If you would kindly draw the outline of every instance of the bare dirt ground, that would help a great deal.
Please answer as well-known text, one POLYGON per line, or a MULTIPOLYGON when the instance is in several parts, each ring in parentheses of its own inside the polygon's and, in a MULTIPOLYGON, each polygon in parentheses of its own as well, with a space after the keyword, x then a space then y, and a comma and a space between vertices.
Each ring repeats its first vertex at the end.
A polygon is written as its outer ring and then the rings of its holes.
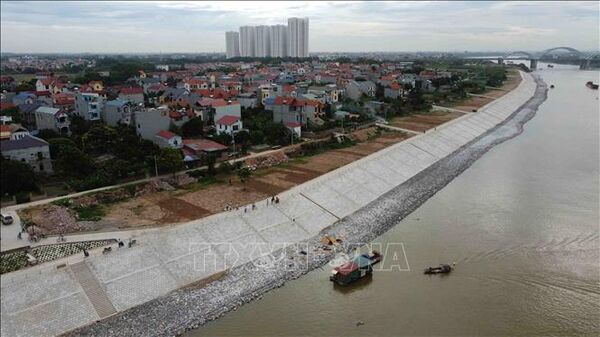
MULTIPOLYGON (((458 112, 439 111, 435 111, 427 114, 418 114, 410 116, 404 117, 400 117, 396 118, 392 121, 391 125, 419 132, 425 132, 425 131, 438 126, 463 115, 462 113, 458 112)), ((459 109, 458 107, 455 109, 459 109)))
POLYGON ((269 198, 295 186, 410 137, 410 135, 397 132, 384 132, 375 138, 375 128, 370 128, 357 131, 351 135, 356 141, 362 141, 354 146, 342 149, 329 151, 317 155, 291 160, 285 164, 257 170, 249 180, 243 183, 234 175, 218 177, 219 182, 196 189, 192 187, 170 191, 165 191, 152 193, 108 206, 106 216, 101 220, 116 224, 121 228, 134 228, 172 224, 199 218, 212 214, 224 211, 227 206, 235 208, 254 203, 269 198))
POLYGON ((516 70, 509 70, 507 77, 500 90, 492 89, 488 90, 484 93, 482 95, 491 97, 495 98, 472 97, 459 103, 455 104, 451 104, 450 106, 456 109, 471 112, 469 111, 477 110, 482 107, 496 99, 504 95, 518 86, 521 81, 521 77, 519 75, 516 70))
MULTIPOLYGON (((391 125, 419 132, 423 132, 454 119, 464 115, 459 112, 437 111, 433 111, 426 114, 420 114, 404 117, 399 117, 392 120, 391 125)), ((454 104, 449 104, 448 107, 467 112, 471 112, 476 111, 487 104, 500 97, 517 87, 522 80, 516 70, 509 70, 506 80, 500 89, 489 89, 481 95, 492 97, 494 98, 476 97, 472 97, 454 104)))

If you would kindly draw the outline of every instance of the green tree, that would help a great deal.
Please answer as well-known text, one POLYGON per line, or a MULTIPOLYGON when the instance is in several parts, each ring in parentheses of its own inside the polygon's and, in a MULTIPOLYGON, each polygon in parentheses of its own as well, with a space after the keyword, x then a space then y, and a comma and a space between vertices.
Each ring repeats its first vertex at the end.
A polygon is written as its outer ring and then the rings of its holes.
POLYGON ((170 76, 169 76, 166 81, 167 86, 174 88, 176 88, 177 84, 177 80, 174 77, 170 76))
POLYGON ((183 156, 180 150, 171 148, 162 148, 159 153, 156 160, 158 169, 160 173, 173 173, 177 171, 182 169, 184 165, 183 160, 183 156))
POLYGON ((203 128, 204 124, 201 118, 197 117, 194 117, 182 125, 181 130, 183 137, 198 137, 203 135, 203 128))
POLYGON ((290 139, 288 129, 281 123, 269 122, 264 126, 264 131, 267 143, 274 145, 286 145, 290 143, 290 139))
POLYGON ((72 147, 77 148, 76 144, 70 139, 68 138, 64 138, 60 137, 62 138, 51 138, 47 140, 49 144, 49 146, 51 158, 56 159, 58 158, 59 154, 63 147, 72 147))
POLYGON ((55 151, 54 166, 55 170, 63 177, 70 177, 81 178, 91 174, 96 170, 90 157, 74 146, 66 145, 63 144, 58 146, 55 151))
POLYGON ((110 153, 112 149, 115 144, 117 138, 117 134, 115 130, 111 127, 103 124, 96 124, 90 128, 88 132, 87 131, 83 137, 83 142, 84 150, 88 153, 97 154, 95 155, 110 153))
POLYGON ((252 171, 250 168, 246 167, 243 167, 237 170, 237 174, 241 182, 244 183, 251 177, 253 172, 252 171))
POLYGON ((60 138, 64 137, 57 132, 51 129, 42 129, 44 130, 39 130, 37 137, 41 138, 47 141, 54 138, 60 138))
POLYGON ((207 166, 207 172, 209 176, 213 176, 216 174, 215 165, 216 161, 216 157, 214 154, 210 153, 208 153, 204 159, 205 162, 207 166))
POLYGON ((36 183, 36 178, 33 169, 27 164, 17 161, 7 160, 0 156, 0 190, 2 195, 13 195, 19 192, 29 192, 38 190, 38 187, 36 183))
POLYGON ((4 116, 8 116, 12 118, 13 123, 21 123, 22 121, 22 115, 16 107, 11 108, 5 109, 1 111, 0 115, 4 116))
POLYGON ((181 128, 172 122, 171 122, 169 126, 169 131, 175 134, 180 135, 182 134, 182 132, 181 128))
POLYGON ((250 135, 248 131, 239 131, 241 132, 237 132, 234 136, 236 147, 240 147, 242 152, 242 153, 246 153, 249 148, 251 141, 250 135))

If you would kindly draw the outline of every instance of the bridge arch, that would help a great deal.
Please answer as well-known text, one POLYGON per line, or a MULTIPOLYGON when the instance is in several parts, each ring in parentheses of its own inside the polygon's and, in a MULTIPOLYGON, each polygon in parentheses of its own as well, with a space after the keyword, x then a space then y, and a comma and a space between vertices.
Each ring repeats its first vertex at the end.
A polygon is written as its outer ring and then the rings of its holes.
POLYGON ((533 55, 527 52, 521 51, 515 51, 505 55, 504 58, 507 59, 513 57, 521 56, 525 56, 528 60, 534 59, 533 55))
POLYGON ((570 47, 554 47, 556 48, 551 48, 546 50, 542 53, 538 59, 542 59, 546 56, 554 51, 559 50, 566 50, 572 53, 574 53, 578 55, 579 57, 583 58, 584 54, 578 50, 570 47))
POLYGON ((600 57, 600 52, 595 52, 590 54, 585 57, 586 60, 590 60, 595 59, 600 57))

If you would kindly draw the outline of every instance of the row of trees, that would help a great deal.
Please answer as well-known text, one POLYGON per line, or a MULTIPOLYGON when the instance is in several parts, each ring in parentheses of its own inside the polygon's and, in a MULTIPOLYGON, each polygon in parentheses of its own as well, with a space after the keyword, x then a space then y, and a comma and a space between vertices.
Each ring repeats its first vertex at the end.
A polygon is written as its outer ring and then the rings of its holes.
POLYGON ((138 137, 134 129, 126 126, 111 127, 100 123, 83 123, 88 126, 74 129, 82 133, 74 132, 71 137, 65 137, 52 132, 45 131, 39 135, 50 143, 50 152, 53 159, 53 166, 56 174, 63 179, 75 190, 85 190, 113 184, 124 179, 141 177, 147 174, 153 174, 156 168, 159 174, 169 173, 181 169, 183 165, 181 152, 173 149, 161 149, 151 142, 138 137))

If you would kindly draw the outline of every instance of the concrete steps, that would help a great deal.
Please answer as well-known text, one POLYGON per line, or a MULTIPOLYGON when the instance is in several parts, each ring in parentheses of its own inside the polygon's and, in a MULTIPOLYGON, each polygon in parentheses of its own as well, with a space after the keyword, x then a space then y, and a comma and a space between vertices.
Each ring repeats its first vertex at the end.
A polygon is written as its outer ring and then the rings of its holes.
POLYGON ((76 279, 82 287, 87 297, 101 319, 111 315, 117 312, 115 308, 102 287, 88 266, 85 262, 79 262, 69 266, 76 279))

